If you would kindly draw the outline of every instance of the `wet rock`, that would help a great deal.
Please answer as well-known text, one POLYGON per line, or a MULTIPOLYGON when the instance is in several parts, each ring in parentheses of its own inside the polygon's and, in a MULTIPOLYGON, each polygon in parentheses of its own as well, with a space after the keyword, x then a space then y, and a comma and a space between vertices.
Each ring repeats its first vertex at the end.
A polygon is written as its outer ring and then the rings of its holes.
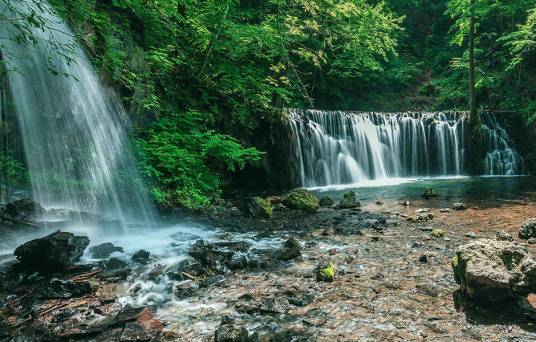
POLYGON ((64 299, 76 297, 80 297, 94 292, 92 287, 90 283, 86 281, 79 282, 75 282, 71 280, 66 280, 53 278, 50 282, 43 286, 39 289, 39 293, 40 297, 50 299, 64 299))
POLYGON ((220 325, 217 329, 215 333, 214 340, 216 342, 247 342, 249 339, 249 334, 247 330, 243 327, 236 325, 234 321, 225 316, 220 325))
POLYGON ((423 198, 428 199, 435 197, 437 197, 436 191, 431 188, 427 188, 423 194, 422 195, 423 198))
POLYGON ((314 271, 316 280, 318 281, 327 282, 333 282, 335 277, 335 267, 333 263, 323 260, 325 261, 321 261, 314 271))
POLYGON ((348 209, 357 208, 361 206, 361 204, 357 201, 356 197, 356 193, 352 191, 350 191, 343 194, 343 199, 341 200, 337 206, 337 208, 342 209, 348 209))
POLYGON ((524 246, 516 242, 487 239, 481 239, 459 247, 452 261, 452 265, 456 282, 460 285, 461 291, 469 297, 476 300, 481 300, 485 303, 496 302, 512 298, 516 295, 524 295, 536 291, 536 262, 524 246))
POLYGON ((112 253, 117 252, 123 252, 123 248, 114 246, 112 243, 105 243, 95 246, 89 248, 89 252, 92 258, 101 259, 103 259, 109 257, 112 253))
POLYGON ((440 209, 440 212, 443 213, 447 213, 451 212, 451 209, 449 208, 444 208, 440 209))
POLYGON ((324 196, 320 198, 319 203, 320 207, 332 207, 334 204, 334 200, 329 196, 324 196))
POLYGON ((426 213, 422 213, 412 216, 408 217, 407 220, 409 222, 415 223, 420 222, 426 222, 430 221, 434 219, 434 215, 432 213, 428 212, 426 213))
POLYGON ((520 228, 519 233, 519 237, 522 239, 528 239, 534 237, 536 237, 536 218, 532 218, 523 222, 520 228))
POLYGON ((495 238, 499 241, 514 241, 514 237, 509 233, 505 231, 501 230, 497 232, 495 238))
POLYGON ((246 212, 250 217, 255 218, 271 218, 273 214, 273 210, 272 205, 269 201, 260 197, 255 197, 245 200, 245 208, 246 212))
POLYGON ((276 211, 282 212, 287 211, 291 210, 290 209, 286 207, 286 206, 281 203, 280 203, 273 205, 273 210, 276 211))
POLYGON ((464 236, 472 239, 476 239, 477 238, 477 234, 474 232, 468 231, 470 232, 466 232, 464 235, 464 236))
POLYGON ((305 212, 312 213, 317 211, 319 207, 319 201, 315 194, 305 189, 296 189, 293 190, 283 198, 283 204, 287 207, 291 209, 300 210, 305 212))
POLYGON ((410 206, 410 202, 408 201, 402 201, 400 204, 403 206, 408 207, 410 206))
POLYGON ((186 280, 184 281, 179 283, 175 285, 173 293, 176 298, 180 300, 180 299, 184 299, 193 296, 196 292, 199 287, 194 281, 190 280, 186 280))
POLYGON ((29 198, 24 198, 26 199, 22 199, 7 203, 5 207, 5 213, 13 218, 21 220, 33 220, 44 214, 47 211, 38 203, 29 198))
POLYGON ((273 314, 281 314, 286 313, 289 309, 289 301, 283 297, 278 296, 274 297, 266 298, 261 301, 260 312, 264 313, 273 314))
POLYGON ((297 290, 299 291, 287 291, 286 296, 286 297, 290 304, 301 307, 304 307, 310 304, 314 301, 315 297, 314 293, 302 291, 297 290))
POLYGON ((237 264, 237 257, 233 258, 236 254, 244 253, 247 252, 250 246, 246 241, 230 241, 213 243, 209 243, 203 240, 198 240, 189 249, 188 253, 202 265, 216 271, 223 271, 231 266, 235 267, 237 264))
POLYGON ((154 337, 154 333, 152 333, 144 328, 140 323, 136 322, 127 322, 124 327, 120 340, 121 342, 126 341, 124 342, 131 341, 150 341, 154 337))
POLYGON ((466 205, 462 203, 453 203, 452 205, 452 209, 458 211, 467 209, 466 205))
POLYGON ((445 234, 444 234, 443 230, 439 229, 433 229, 430 234, 432 235, 430 236, 437 238, 444 237, 445 234))
POLYGON ((424 263, 428 263, 428 256, 425 254, 421 255, 419 258, 419 262, 424 263))
POLYGON ((123 269, 128 267, 128 263, 118 258, 114 257, 111 258, 101 263, 102 268, 105 270, 116 270, 123 269))
POLYGON ((47 272, 60 270, 72 265, 79 260, 82 255, 84 250, 89 244, 89 238, 82 236, 76 236, 72 233, 57 231, 47 236, 27 242, 16 248, 14 254, 24 267, 33 269, 39 271, 47 272))
POLYGON ((375 202, 377 206, 378 204, 379 206, 384 205, 384 201, 380 200, 378 200, 375 202))
POLYGON ((174 280, 178 280, 181 281, 189 279, 185 274, 187 274, 195 277, 199 277, 207 274, 209 270, 197 261, 188 258, 175 263, 162 270, 160 274, 163 272, 169 277, 174 280))
POLYGON ((299 243, 294 237, 290 237, 283 245, 283 248, 280 253, 278 257, 279 259, 288 261, 289 260, 297 259, 301 258, 300 244, 299 243))
POLYGON ((529 238, 527 242, 530 244, 536 244, 536 238, 532 237, 533 238, 529 238))
POLYGON ((145 263, 149 261, 150 253, 150 252, 143 250, 139 250, 132 255, 132 260, 135 262, 141 263, 145 263))

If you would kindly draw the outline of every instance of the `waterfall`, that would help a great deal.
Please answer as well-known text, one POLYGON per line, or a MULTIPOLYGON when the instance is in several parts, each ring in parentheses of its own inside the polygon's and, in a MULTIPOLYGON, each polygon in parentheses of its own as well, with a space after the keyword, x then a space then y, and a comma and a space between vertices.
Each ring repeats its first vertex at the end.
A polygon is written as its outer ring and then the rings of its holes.
MULTIPOLYGON (((292 134, 293 157, 297 164, 301 186, 313 187, 342 184, 351 184, 372 180, 407 177, 458 176, 465 174, 465 143, 466 115, 461 113, 379 113, 301 110, 289 110, 290 123, 292 134)), ((486 175, 515 175, 523 172, 523 160, 512 147, 511 141, 506 133, 490 115, 484 122, 486 160, 484 162, 486 175)))
POLYGON ((5 21, 0 27, 3 38, 1 48, 8 71, 9 88, 23 143, 34 199, 47 208, 68 208, 77 212, 98 213, 115 219, 147 226, 153 219, 153 208, 135 165, 135 161, 129 150, 126 133, 128 126, 127 116, 120 104, 103 86, 81 47, 76 43, 69 28, 48 5, 41 3, 37 6, 31 2, 2 2, 0 6, 2 10, 28 14, 34 11, 47 23, 41 28, 33 28, 29 30, 33 43, 27 44, 18 42, 20 32, 5 21), (68 60, 62 55, 68 53, 68 60))

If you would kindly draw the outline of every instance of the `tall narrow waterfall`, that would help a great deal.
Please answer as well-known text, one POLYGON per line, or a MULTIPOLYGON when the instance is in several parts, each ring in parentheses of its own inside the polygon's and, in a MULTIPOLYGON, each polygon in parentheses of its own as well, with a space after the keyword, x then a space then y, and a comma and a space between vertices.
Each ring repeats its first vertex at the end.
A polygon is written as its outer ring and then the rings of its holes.
MULTIPOLYGON (((119 103, 107 93, 80 46, 74 42, 70 29, 46 4, 31 9, 22 2, 11 2, 11 6, 16 6, 17 11, 37 10, 39 15, 48 23, 45 27, 31 29, 35 44, 17 44, 17 32, 12 26, 5 23, 0 26, 2 36, 10 38, 2 41, 2 50, 8 70, 9 87, 25 150, 34 198, 46 207, 68 208, 81 212, 96 212, 140 224, 147 224, 152 221, 153 210, 135 166, 135 161, 129 150, 126 136, 127 116, 119 103), (73 46, 69 64, 61 56, 62 51, 51 49, 52 42, 57 46, 73 46), (51 65, 56 66, 59 70, 49 71, 51 65)), ((1 1, 0 6, 5 12, 7 4, 1 1)))
MULTIPOLYGON (((302 185, 310 187, 340 184, 352 184, 368 180, 423 176, 455 176, 464 174, 465 158, 465 115, 461 113, 385 113, 339 112, 308 110, 290 110, 291 127, 293 132, 293 151, 302 185)), ((510 141, 505 131, 490 117, 485 120, 486 174, 510 175, 522 173, 523 161, 510 145, 510 141)))

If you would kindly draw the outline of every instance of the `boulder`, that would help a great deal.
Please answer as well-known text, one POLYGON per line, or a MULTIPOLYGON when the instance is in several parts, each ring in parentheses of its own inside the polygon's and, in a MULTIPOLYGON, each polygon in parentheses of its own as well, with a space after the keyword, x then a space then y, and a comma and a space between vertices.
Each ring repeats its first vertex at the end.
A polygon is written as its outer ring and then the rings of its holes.
POLYGON ((27 242, 16 248, 14 254, 24 267, 46 272, 51 271, 56 271, 72 265, 79 260, 90 241, 88 237, 82 236, 76 236, 72 233, 60 231, 57 231, 47 236, 27 242))
POLYGON ((279 256, 279 259, 286 260, 291 260, 301 258, 300 244, 299 243, 294 237, 291 237, 284 243, 283 248, 279 256))
POLYGON ((530 218, 522 223, 522 224, 519 231, 519 237, 522 239, 528 239, 534 237, 536 237, 536 218, 530 218))
POLYGON ((431 232, 431 236, 436 238, 443 237, 444 237, 444 233, 443 230, 439 229, 433 229, 431 232))
POLYGON ((47 211, 38 203, 29 198, 24 198, 26 199, 22 199, 7 203, 5 209, 5 213, 12 217, 17 219, 24 220, 34 219, 44 214, 47 211))
POLYGON ((436 191, 431 188, 427 188, 423 194, 422 197, 426 199, 431 199, 429 198, 437 197, 436 191))
POLYGON ((458 247, 452 261, 452 265, 456 282, 460 285, 461 291, 470 298, 480 301, 484 304, 512 299, 518 295, 526 295, 536 291, 536 262, 530 254, 525 246, 516 242, 491 239, 481 239, 458 247))
POLYGON ((343 209, 350 209, 359 207, 362 205, 357 201, 356 197, 356 193, 354 191, 350 191, 343 194, 343 198, 342 199, 337 206, 338 208, 343 209))
POLYGON ((458 211, 467 209, 466 205, 463 203, 453 203, 452 205, 452 209, 458 211))
POLYGON ((514 237, 509 233, 505 231, 501 230, 496 233, 495 239, 501 241, 514 241, 514 237))
POLYGON ((254 197, 248 198, 245 202, 245 206, 246 214, 253 218, 271 218, 273 214, 273 210, 272 205, 269 201, 260 197, 254 197))
POLYGON ((324 196, 320 198, 319 203, 320 207, 326 207, 328 208, 333 206, 334 204, 334 200, 329 196, 324 196))
POLYGON ((232 260, 234 269, 236 266, 236 258, 232 258, 237 254, 246 253, 251 245, 244 241, 229 241, 210 243, 204 240, 197 240, 190 248, 188 252, 190 256, 197 260, 202 266, 210 268, 212 270, 219 271, 223 271, 230 266, 232 260))
POLYGON ((123 252, 123 248, 114 246, 112 243, 102 243, 102 244, 95 246, 89 248, 89 252, 92 258, 101 259, 103 259, 109 257, 112 253, 117 252, 123 252))
POLYGON ((132 255, 132 260, 135 262, 141 263, 145 263, 149 261, 150 254, 151 253, 145 250, 139 250, 132 255))
POLYGON ((305 212, 312 213, 317 211, 319 207, 319 201, 315 194, 305 189, 294 189, 283 198, 283 205, 291 209, 304 211, 305 212))

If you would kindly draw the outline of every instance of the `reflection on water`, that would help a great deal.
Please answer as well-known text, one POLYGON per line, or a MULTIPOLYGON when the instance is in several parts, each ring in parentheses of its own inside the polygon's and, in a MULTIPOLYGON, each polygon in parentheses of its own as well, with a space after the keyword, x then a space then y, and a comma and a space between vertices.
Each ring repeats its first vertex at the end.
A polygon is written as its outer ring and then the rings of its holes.
POLYGON ((367 184, 363 186, 326 187, 313 189, 317 192, 319 196, 328 195, 337 198, 341 198, 343 193, 351 190, 356 191, 360 200, 365 201, 379 199, 387 200, 392 199, 419 199, 426 188, 432 187, 439 196, 434 201, 445 202, 459 201, 468 202, 481 202, 490 206, 498 202, 516 200, 536 200, 536 178, 529 176, 520 177, 465 177, 418 179, 400 179, 392 180, 386 184, 367 184))

